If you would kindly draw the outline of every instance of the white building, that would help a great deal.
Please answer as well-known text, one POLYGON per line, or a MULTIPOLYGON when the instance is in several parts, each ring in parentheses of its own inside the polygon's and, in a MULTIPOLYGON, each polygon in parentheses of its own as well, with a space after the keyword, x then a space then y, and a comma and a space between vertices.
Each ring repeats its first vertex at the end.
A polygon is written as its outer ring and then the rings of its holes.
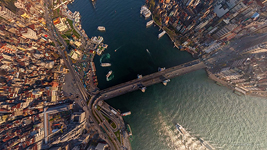
POLYGON ((68 30, 68 27, 64 22, 62 18, 58 18, 52 22, 54 23, 54 24, 57 29, 61 32, 68 30))
POLYGON ((12 19, 12 21, 15 17, 16 19, 16 15, 8 9, 6 7, 2 6, 0 6, 0 17, 4 18, 4 19, 8 20, 12 19))
POLYGON ((36 34, 36 32, 29 28, 27 28, 27 32, 23 31, 22 36, 22 37, 32 39, 37 40, 38 38, 36 34))

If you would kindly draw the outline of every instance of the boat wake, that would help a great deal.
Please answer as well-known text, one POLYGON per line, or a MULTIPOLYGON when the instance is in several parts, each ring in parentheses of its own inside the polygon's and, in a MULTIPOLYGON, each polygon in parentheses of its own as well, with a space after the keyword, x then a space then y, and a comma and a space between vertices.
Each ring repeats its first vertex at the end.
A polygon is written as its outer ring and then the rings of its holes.
POLYGON ((122 46, 119 47, 113 51, 117 52, 122 46))
POLYGON ((114 74, 111 74, 107 79, 106 77, 106 81, 110 81, 114 78, 114 74))
POLYGON ((151 55, 150 51, 147 49, 146 50, 149 55, 151 55))
POLYGON ((104 60, 104 62, 109 60, 111 56, 109 53, 105 53, 107 54, 102 55, 100 59, 100 63, 102 63, 104 60))

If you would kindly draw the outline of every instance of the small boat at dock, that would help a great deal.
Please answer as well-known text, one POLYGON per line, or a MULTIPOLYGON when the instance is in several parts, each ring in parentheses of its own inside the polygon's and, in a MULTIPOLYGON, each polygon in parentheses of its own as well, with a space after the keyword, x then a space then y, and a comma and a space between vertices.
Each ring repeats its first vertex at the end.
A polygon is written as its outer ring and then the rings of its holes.
POLYGON ((103 67, 108 67, 112 65, 109 63, 101 63, 102 68, 103 67))
POLYGON ((131 111, 129 111, 121 114, 122 116, 126 116, 131 115, 131 111))
POLYGON ((146 23, 146 27, 148 27, 152 25, 154 21, 152 20, 151 20, 146 23))
POLYGON ((106 76, 107 81, 108 79, 112 73, 112 71, 109 71, 107 75, 106 76))
POLYGON ((167 32, 165 31, 161 32, 158 36, 158 38, 160 38, 167 32))
POLYGON ((97 30, 98 29, 100 31, 106 31, 106 30, 104 26, 98 26, 97 30))

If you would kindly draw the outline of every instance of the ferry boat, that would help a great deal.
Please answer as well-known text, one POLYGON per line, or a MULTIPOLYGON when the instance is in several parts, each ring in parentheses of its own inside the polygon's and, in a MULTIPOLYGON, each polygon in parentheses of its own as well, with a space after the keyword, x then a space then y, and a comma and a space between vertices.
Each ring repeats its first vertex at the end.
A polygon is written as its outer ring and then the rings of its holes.
POLYGON ((158 38, 160 38, 167 32, 165 31, 161 32, 158 36, 158 38))
POLYGON ((152 25, 154 21, 152 20, 150 20, 150 21, 146 23, 146 27, 148 27, 152 25))
POLYGON ((127 128, 129 132, 129 136, 132 136, 132 131, 129 124, 127 124, 127 128))
POLYGON ((112 73, 112 71, 111 72, 110 70, 106 76, 107 80, 109 78, 112 73))
POLYGON ((215 148, 207 142, 200 138, 199 139, 199 140, 202 144, 204 146, 209 150, 215 150, 215 148))
POLYGON ((108 67, 112 65, 109 63, 101 63, 102 68, 103 67, 108 67))
POLYGON ((163 68, 158 67, 158 71, 163 71, 167 68, 163 67, 163 68))
POLYGON ((98 26, 97 30, 98 29, 100 31, 105 31, 106 30, 104 26, 98 26))
POLYGON ((122 116, 126 116, 131 115, 131 111, 129 111, 121 114, 122 116))
POLYGON ((143 78, 141 77, 143 76, 138 74, 137 77, 139 79, 143 78))
POLYGON ((162 82, 165 87, 169 81, 170 83, 170 79, 166 79, 168 80, 165 80, 162 82))
POLYGON ((181 134, 185 135, 186 134, 190 134, 178 123, 175 125, 177 129, 181 134))
POLYGON ((145 5, 141 7, 140 14, 141 14, 146 18, 147 18, 151 16, 151 12, 145 5))
POLYGON ((146 88, 147 87, 142 87, 141 90, 143 92, 145 92, 146 88))

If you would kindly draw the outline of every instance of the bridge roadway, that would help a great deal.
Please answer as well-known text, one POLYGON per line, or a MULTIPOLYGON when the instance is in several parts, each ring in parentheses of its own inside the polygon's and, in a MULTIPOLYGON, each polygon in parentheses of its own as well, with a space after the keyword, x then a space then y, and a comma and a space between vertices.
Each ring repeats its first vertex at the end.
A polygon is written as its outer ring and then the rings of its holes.
POLYGON ((165 80, 172 78, 191 72, 201 69, 205 68, 205 64, 198 59, 193 61, 192 61, 173 67, 166 69, 162 71, 156 72, 149 75, 143 76, 143 77, 139 79, 135 79, 118 85, 105 89, 100 91, 101 96, 101 100, 105 100, 130 92, 140 89, 139 87, 145 86, 146 87, 147 87, 154 84, 162 82, 165 80))

